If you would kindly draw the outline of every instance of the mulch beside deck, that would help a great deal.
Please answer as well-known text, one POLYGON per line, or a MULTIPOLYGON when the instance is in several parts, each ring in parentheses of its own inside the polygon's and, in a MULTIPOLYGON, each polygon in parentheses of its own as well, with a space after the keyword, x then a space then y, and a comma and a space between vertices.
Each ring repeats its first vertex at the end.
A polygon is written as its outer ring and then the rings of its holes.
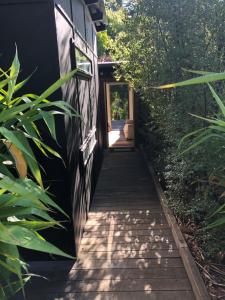
POLYGON ((103 166, 81 243, 77 262, 52 262, 34 263, 33 266, 36 271, 47 276, 50 280, 33 279, 31 284, 27 285, 27 300, 33 300, 39 299, 44 300, 60 300, 64 299, 77 300, 138 300, 152 299, 157 300, 193 300, 195 297, 178 250, 156 193, 155 187, 140 153, 135 152, 114 152, 106 154, 103 166))

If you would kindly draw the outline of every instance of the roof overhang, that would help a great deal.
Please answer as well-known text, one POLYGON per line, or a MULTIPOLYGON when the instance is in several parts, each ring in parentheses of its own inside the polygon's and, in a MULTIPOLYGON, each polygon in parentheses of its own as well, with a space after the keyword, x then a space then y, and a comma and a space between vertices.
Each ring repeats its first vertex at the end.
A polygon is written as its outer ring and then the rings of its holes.
POLYGON ((107 61, 109 62, 105 61, 107 62, 98 62, 98 67, 101 68, 108 68, 118 66, 121 64, 121 61, 107 61))
POLYGON ((105 4, 104 0, 84 0, 89 9, 91 17, 95 25, 97 32, 105 30, 107 25, 107 21, 105 8, 105 4))

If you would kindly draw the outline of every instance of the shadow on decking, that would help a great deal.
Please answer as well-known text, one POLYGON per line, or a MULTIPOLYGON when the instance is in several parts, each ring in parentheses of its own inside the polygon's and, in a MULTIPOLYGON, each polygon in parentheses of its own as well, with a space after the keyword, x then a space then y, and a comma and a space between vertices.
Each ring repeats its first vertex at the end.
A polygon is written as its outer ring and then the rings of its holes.
POLYGON ((156 194, 154 186, 143 162, 138 153, 132 152, 130 153, 112 153, 106 156, 92 206, 85 228, 78 255, 78 259, 76 263, 66 262, 45 262, 41 264, 37 263, 35 273, 39 273, 49 278, 49 280, 42 280, 35 277, 27 286, 27 300, 34 300, 113 300, 143 300, 147 299, 160 300, 190 300, 195 299, 181 259, 173 238, 171 230, 168 225, 156 194))
MULTIPOLYGON (((183 299, 193 299, 189 282, 188 283, 187 276, 180 259, 170 231, 158 229, 158 225, 164 225, 164 219, 160 214, 156 217, 151 218, 151 229, 145 229, 139 232, 140 229, 130 230, 126 231, 112 228, 113 221, 108 219, 110 230, 108 231, 99 229, 99 225, 87 223, 87 228, 95 230, 89 235, 90 231, 86 231, 88 237, 83 238, 80 250, 79 259, 76 263, 66 262, 46 262, 41 265, 40 263, 33 263, 33 270, 37 273, 46 276, 49 280, 39 279, 33 279, 31 284, 27 285, 27 300, 38 299, 69 299, 67 300, 78 299, 139 299, 181 299, 176 297, 178 290, 183 299), (93 234, 97 228, 99 234, 93 234), (155 225, 157 229, 153 229, 155 225)), ((139 218, 127 213, 123 221, 124 222, 139 224, 143 225, 139 218)), ((140 210, 140 215, 148 218, 149 214, 143 214, 140 210)))

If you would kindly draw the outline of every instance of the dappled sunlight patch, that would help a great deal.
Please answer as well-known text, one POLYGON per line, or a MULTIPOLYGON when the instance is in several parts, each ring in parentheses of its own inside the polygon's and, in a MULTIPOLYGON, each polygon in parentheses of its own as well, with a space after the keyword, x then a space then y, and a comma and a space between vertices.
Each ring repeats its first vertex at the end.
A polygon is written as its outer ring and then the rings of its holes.
POLYGON ((121 134, 120 135, 120 130, 112 130, 114 131, 110 131, 108 135, 109 141, 109 147, 113 146, 120 138, 121 134))
POLYGON ((145 292, 146 290, 147 294, 150 294, 152 290, 152 286, 149 284, 145 284, 144 289, 145 292))

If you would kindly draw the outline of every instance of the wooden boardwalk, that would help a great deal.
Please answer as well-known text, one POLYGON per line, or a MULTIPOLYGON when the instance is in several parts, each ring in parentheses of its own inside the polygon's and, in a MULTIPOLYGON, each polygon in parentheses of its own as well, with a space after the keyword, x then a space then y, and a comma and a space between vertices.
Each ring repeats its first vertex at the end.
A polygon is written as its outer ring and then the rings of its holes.
POLYGON ((49 277, 50 281, 33 280, 33 284, 27 290, 29 300, 37 299, 46 300, 61 300, 65 299, 72 300, 143 300, 147 299, 158 300, 190 300, 195 299, 191 286, 171 232, 157 197, 154 186, 147 169, 139 153, 135 152, 113 152, 106 155, 93 202, 81 244, 77 262, 73 265, 69 262, 44 263, 45 273, 40 263, 36 263, 36 270, 49 277))

